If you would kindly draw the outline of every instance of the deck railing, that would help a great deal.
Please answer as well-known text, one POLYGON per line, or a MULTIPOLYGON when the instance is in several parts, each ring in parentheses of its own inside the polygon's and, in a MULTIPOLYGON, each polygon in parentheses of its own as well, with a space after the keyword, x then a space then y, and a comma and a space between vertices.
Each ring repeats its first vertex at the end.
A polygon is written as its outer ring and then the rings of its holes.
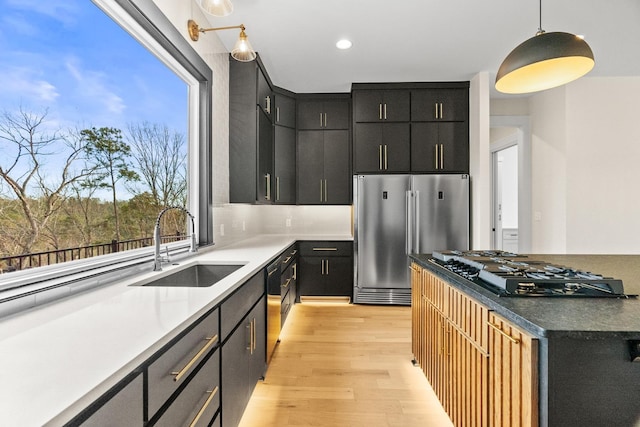
MULTIPOLYGON (((113 240, 109 243, 98 244, 92 245, 46 251, 34 253, 17 255, 4 257, 0 257, 0 273, 5 273, 43 266, 50 265, 73 260, 87 258, 119 252, 151 246, 154 244, 153 237, 146 237, 142 238, 121 241, 113 240)), ((179 232, 175 235, 161 236, 161 243, 167 243, 182 240, 189 237, 179 232)))

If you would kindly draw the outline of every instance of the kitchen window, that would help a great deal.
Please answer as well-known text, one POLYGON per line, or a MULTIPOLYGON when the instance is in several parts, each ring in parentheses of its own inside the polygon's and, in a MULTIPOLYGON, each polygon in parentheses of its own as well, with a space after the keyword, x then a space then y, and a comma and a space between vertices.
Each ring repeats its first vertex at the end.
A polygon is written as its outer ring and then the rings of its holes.
MULTIPOLYGON (((187 208, 195 216, 198 244, 202 246, 213 244, 211 145, 211 91, 212 71, 204 61, 151 0, 94 0, 94 4, 101 9, 144 47, 163 63, 186 84, 187 101, 179 100, 174 104, 187 109, 186 120, 188 124, 185 141, 187 146, 187 208)), ((38 292, 37 287, 49 287, 51 279, 57 282, 64 281, 65 276, 79 275, 111 270, 150 260, 154 247, 140 249, 79 260, 64 264, 56 264, 29 270, 0 275, 0 291, 11 289, 12 298, 16 298, 22 288, 29 292, 38 292)), ((57 4, 53 2, 45 13, 64 12, 64 7, 73 7, 62 1, 57 4)), ((45 92, 53 89, 45 85, 38 88, 45 92)), ((155 219, 157 212, 146 213, 155 219)), ((69 40, 70 43, 79 43, 79 40, 69 40)), ((183 241, 181 245, 188 245, 188 241, 183 241)), ((98 101, 100 94, 94 94, 98 101)), ((4 301, 0 292, 0 302, 4 301)))

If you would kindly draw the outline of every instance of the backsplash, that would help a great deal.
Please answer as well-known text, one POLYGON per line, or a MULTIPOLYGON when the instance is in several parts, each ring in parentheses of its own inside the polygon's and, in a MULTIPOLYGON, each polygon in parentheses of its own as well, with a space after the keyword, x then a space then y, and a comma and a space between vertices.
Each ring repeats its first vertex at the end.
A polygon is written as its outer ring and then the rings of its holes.
POLYGON ((217 248, 260 234, 306 234, 351 235, 351 206, 302 206, 227 204, 214 207, 214 239, 217 248))

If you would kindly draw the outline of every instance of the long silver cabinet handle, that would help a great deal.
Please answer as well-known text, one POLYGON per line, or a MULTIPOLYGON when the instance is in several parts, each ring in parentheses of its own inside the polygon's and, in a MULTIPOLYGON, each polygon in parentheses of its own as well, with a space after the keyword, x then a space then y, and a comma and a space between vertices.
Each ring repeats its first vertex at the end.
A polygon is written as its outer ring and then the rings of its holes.
POLYGON ((266 194, 265 199, 267 200, 271 200, 271 191, 270 186, 271 180, 271 176, 268 172, 265 176, 266 180, 266 194))
POLYGON ((189 427, 195 427, 197 423, 210 404, 214 397, 217 393, 219 389, 218 385, 211 391, 206 391, 209 395, 203 405, 189 425, 189 427))
POLYGON ((379 105, 379 119, 382 120, 383 118, 383 111, 382 113, 383 107, 381 102, 379 105))
POLYGON ((387 170, 388 168, 388 152, 387 147, 388 147, 385 143, 384 148, 384 170, 387 170))
POLYGON ((442 119, 443 117, 443 103, 440 103, 439 106, 439 118, 442 119))
POLYGON ((276 107, 276 122, 279 122, 280 120, 280 108, 278 107, 276 107))
POLYGON ((438 170, 439 168, 439 146, 437 143, 435 146, 435 169, 438 170))
POLYGON ((170 372, 174 377, 174 381, 179 381, 191 368, 206 352, 218 339, 218 335, 217 334, 212 337, 206 338, 207 343, 200 349, 197 353, 183 368, 176 372, 170 372))
POLYGON ((283 288, 287 288, 289 285, 292 279, 291 278, 287 279, 287 280, 284 285, 280 286, 283 288))
POLYGON ((387 105, 388 104, 384 103, 384 120, 388 119, 387 118, 387 105))
POLYGON ((324 183, 324 202, 327 202, 328 200, 327 180, 325 178, 324 183))
POLYGON ((327 125, 327 113, 324 113, 324 126, 326 129, 327 125))
POLYGON ((319 113, 320 119, 320 127, 323 127, 323 113, 319 113))
POLYGON ((443 161, 444 151, 443 144, 440 144, 440 168, 441 170, 444 169, 444 165, 443 161))
POLYGON ((314 251, 336 251, 339 250, 335 247, 321 247, 323 248, 318 247, 318 248, 315 247, 311 249, 314 251))
POLYGON ((379 145, 379 170, 383 170, 383 150, 382 145, 379 145))

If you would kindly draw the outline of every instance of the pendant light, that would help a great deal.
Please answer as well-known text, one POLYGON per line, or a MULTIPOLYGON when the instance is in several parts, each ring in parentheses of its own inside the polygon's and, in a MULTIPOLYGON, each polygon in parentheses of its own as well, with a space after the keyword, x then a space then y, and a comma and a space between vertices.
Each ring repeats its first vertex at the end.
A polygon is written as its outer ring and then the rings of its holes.
POLYGON ((518 94, 529 93, 544 90, 563 85, 579 78, 586 74, 593 68, 595 63, 592 50, 582 37, 564 32, 553 32, 547 33, 542 29, 541 20, 542 10, 540 1, 540 24, 536 35, 522 43, 510 52, 502 63, 497 73, 495 86, 498 91, 510 94, 518 94))
POLYGON ((233 12, 233 5, 230 0, 198 0, 199 4, 205 12, 217 17, 223 17, 228 15, 233 12))

